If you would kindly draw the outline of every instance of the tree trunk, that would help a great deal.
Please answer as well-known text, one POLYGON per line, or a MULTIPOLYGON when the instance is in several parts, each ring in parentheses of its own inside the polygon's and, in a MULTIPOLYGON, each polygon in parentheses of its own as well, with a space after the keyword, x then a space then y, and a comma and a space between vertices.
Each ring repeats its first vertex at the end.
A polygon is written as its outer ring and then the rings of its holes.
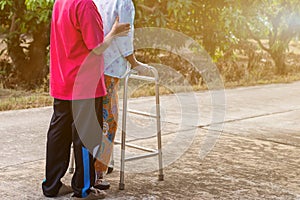
POLYGON ((12 61, 14 67, 17 72, 21 69, 26 65, 26 56, 24 52, 22 47, 20 45, 20 33, 19 29, 20 25, 18 18, 19 18, 18 13, 15 13, 12 17, 10 28, 10 31, 7 37, 7 47, 8 53, 12 61))
POLYGON ((48 73, 49 72, 47 64, 47 47, 49 44, 49 25, 43 24, 42 24, 37 27, 37 31, 32 35, 34 41, 30 44, 28 56, 29 57, 29 61, 26 67, 22 72, 24 80, 25 80, 28 86, 28 87, 33 88, 40 85, 41 84, 48 73))
POLYGON ((27 89, 31 89, 35 88, 41 84, 48 73, 49 72, 47 64, 47 47, 49 44, 49 24, 41 24, 36 27, 36 32, 32 33, 32 37, 33 41, 29 45, 27 54, 24 52, 24 48, 21 46, 20 33, 17 28, 13 27, 18 27, 16 23, 15 17, 13 17, 11 28, 11 32, 8 38, 7 44, 9 56, 11 57, 14 69, 16 73, 15 75, 18 80, 16 84, 21 86, 27 89))
POLYGON ((27 89, 32 89, 41 84, 46 76, 48 72, 47 59, 47 47, 49 44, 49 30, 48 25, 41 25, 36 32, 32 35, 33 41, 29 44, 28 53, 25 54, 23 47, 20 46, 21 43, 20 38, 20 34, 15 33, 9 36, 7 44, 9 56, 11 57, 18 81, 17 85, 21 85, 27 89))
POLYGON ((275 70, 277 71, 275 71, 277 75, 282 75, 286 74, 286 70, 285 57, 285 52, 284 48, 278 47, 277 48, 273 50, 271 48, 271 51, 269 52, 275 64, 275 70))
POLYGON ((216 39, 214 35, 213 31, 207 29, 202 32, 204 32, 203 37, 203 45, 205 49, 208 53, 209 55, 213 57, 215 56, 216 48, 217 48, 216 39))

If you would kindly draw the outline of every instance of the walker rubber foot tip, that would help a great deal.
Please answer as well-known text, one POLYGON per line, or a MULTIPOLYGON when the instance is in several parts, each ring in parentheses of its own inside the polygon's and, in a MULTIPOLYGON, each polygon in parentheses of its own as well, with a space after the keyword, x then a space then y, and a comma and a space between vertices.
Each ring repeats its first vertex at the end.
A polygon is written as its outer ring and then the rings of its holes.
POLYGON ((159 181, 164 181, 164 175, 159 175, 159 181))
POLYGON ((119 190, 124 190, 125 188, 125 184, 119 183, 119 190))

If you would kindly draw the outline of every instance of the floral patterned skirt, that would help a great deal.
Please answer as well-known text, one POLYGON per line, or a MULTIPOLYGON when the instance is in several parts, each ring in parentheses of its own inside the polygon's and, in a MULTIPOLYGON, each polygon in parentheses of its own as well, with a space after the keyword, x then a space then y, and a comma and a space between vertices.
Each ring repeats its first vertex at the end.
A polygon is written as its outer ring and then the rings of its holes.
POLYGON ((108 76, 105 76, 105 82, 107 91, 107 95, 103 97, 103 138, 100 153, 100 157, 96 160, 95 164, 95 168, 96 172, 106 172, 110 159, 113 149, 114 140, 117 129, 118 117, 118 95, 119 81, 120 79, 108 76))

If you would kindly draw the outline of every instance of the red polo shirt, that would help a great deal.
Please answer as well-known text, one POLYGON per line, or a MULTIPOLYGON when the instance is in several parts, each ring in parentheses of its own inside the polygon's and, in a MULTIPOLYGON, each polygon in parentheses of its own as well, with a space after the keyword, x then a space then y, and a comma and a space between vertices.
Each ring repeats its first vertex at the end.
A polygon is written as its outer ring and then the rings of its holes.
POLYGON ((56 0, 53 9, 51 25, 50 52, 50 94, 55 98, 63 100, 74 100, 94 98, 106 95, 106 90, 104 80, 104 67, 102 55, 98 56, 92 53, 90 51, 103 42, 104 37, 102 20, 95 5, 92 0, 56 0))

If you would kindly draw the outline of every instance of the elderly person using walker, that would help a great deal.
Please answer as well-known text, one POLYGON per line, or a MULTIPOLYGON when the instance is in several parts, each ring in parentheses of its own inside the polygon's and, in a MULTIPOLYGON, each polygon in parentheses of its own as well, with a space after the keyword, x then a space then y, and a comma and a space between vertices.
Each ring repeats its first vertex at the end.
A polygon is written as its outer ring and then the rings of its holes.
POLYGON ((107 35, 111 30, 115 20, 119 15, 120 23, 129 23, 131 28, 128 36, 115 38, 111 45, 106 50, 103 54, 104 56, 104 65, 105 83, 107 90, 107 95, 103 97, 103 117, 104 125, 107 129, 104 133, 102 148, 100 153, 100 157, 96 160, 95 165, 96 174, 97 178, 94 187, 102 190, 110 188, 110 184, 104 180, 104 174, 107 172, 108 166, 113 149, 113 145, 118 123, 118 92, 119 82, 131 69, 135 69, 138 72, 142 73, 146 65, 136 60, 134 53, 133 43, 134 27, 135 8, 132 0, 94 0, 94 1, 103 20, 104 30, 104 34, 107 35))

